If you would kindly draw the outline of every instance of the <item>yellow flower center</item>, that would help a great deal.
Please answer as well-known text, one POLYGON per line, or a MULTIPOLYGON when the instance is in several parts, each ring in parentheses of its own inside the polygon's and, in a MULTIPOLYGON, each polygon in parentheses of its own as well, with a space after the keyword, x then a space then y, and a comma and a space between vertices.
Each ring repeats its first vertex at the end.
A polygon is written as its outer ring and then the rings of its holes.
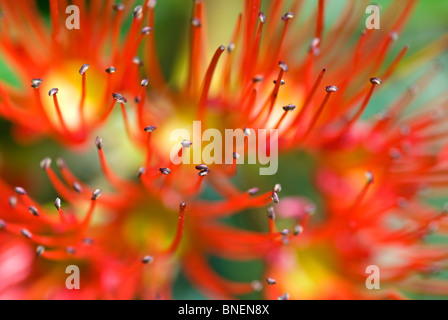
MULTIPOLYGON (((50 70, 44 77, 44 81, 41 86, 43 95, 42 99, 45 110, 52 123, 57 127, 62 126, 59 120, 54 103, 46 94, 53 88, 57 88, 59 91, 57 95, 63 119, 68 129, 75 130, 81 126, 81 120, 80 107, 82 96, 82 77, 78 71, 80 67, 84 63, 77 61, 72 61, 64 64, 57 68, 50 70)), ((104 101, 106 87, 107 75, 96 68, 90 67, 86 74, 86 90, 83 110, 86 123, 90 123, 101 116, 101 112, 106 112, 108 101, 104 101)))

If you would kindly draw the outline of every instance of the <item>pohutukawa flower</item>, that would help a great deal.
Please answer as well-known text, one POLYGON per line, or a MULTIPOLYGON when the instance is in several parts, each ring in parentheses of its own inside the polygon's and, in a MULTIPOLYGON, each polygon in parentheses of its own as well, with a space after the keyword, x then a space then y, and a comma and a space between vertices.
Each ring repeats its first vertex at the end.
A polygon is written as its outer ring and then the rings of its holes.
MULTIPOLYGON (((64 282, 58 284, 56 273, 60 265, 75 260, 83 263, 89 282, 88 289, 72 298, 104 298, 108 297, 129 299, 139 295, 146 298, 171 298, 172 277, 176 263, 171 257, 179 253, 181 262, 192 267, 198 263, 202 264, 199 272, 214 273, 202 258, 203 253, 220 248, 203 246, 209 234, 222 231, 222 225, 210 225, 211 221, 229 213, 228 208, 232 210, 263 206, 271 202, 271 191, 254 198, 242 193, 221 201, 209 202, 191 199, 189 203, 181 202, 178 206, 178 217, 173 216, 171 211, 160 203, 164 189, 169 187, 169 180, 159 181, 152 171, 149 179, 147 170, 140 170, 141 180, 137 183, 130 181, 119 180, 106 164, 102 148, 98 148, 100 159, 106 178, 117 190, 115 194, 79 185, 78 190, 70 188, 79 180, 62 160, 58 161, 62 179, 53 171, 49 157, 43 163, 49 164, 42 167, 55 188, 67 204, 66 208, 62 208, 63 200, 58 197, 54 202, 57 214, 33 201, 22 187, 11 188, 0 182, 0 193, 2 199, 16 193, 19 197, 13 207, 6 201, 1 201, 0 209, 5 220, 1 220, 2 233, 23 237, 36 246, 35 253, 39 260, 33 262, 34 268, 40 265, 42 260, 53 261, 55 269, 43 270, 48 275, 54 274, 55 278, 45 284, 45 289, 53 292, 52 296, 34 295, 25 291, 21 293, 22 297, 33 298, 42 297, 59 298, 66 297, 64 282), (148 244, 141 247, 133 235, 136 231, 127 229, 144 217, 145 222, 140 231, 148 244), (171 229, 177 220, 177 230, 170 245, 165 247, 166 240, 171 237, 171 229), (73 207, 88 202, 85 214, 78 214, 73 207), (98 279, 111 276, 110 271, 116 280, 113 284, 100 283, 98 279), (155 206, 159 209, 150 212, 149 217, 147 208, 155 206), (191 216, 191 221, 187 226, 185 222, 187 214, 191 216), (165 211, 167 216, 160 220, 160 211, 165 211), (188 239, 183 241, 183 234, 188 231, 188 239), (153 265, 152 269, 145 270, 145 265, 153 265), (129 290, 114 290, 124 286, 129 290), (106 223, 100 222, 107 216, 106 223), (121 236, 110 237, 114 233, 121 236), (26 214, 27 210, 34 218, 26 214), (160 235, 160 230, 166 231, 160 235)), ((229 297, 234 292, 253 292, 251 284, 238 284, 229 292, 221 291, 214 293, 229 297)), ((273 241, 281 235, 275 236, 259 234, 260 240, 273 241)), ((162 167, 160 173, 174 175, 178 172, 162 167)), ((206 165, 198 165, 196 169, 207 173, 211 172, 206 165)), ((32 287, 35 280, 31 277, 22 285, 32 287)), ((243 231, 238 241, 244 243, 246 235, 243 231)), ((227 233, 240 232, 228 227, 227 233)), ((189 270, 196 275, 196 270, 189 270)), ((194 177, 193 170, 190 177, 194 177)))
MULTIPOLYGON (((133 18, 132 27, 124 41, 120 41, 120 30, 129 8, 124 5, 96 4, 85 10, 87 3, 82 0, 81 16, 82 26, 78 31, 66 28, 66 17, 63 3, 57 0, 50 0, 51 27, 49 28, 39 13, 39 9, 34 1, 25 3, 19 2, 12 4, 7 1, 1 1, 2 15, 2 57, 13 68, 21 86, 20 90, 4 83, 0 87, 0 114, 15 124, 17 136, 28 140, 37 135, 51 136, 56 139, 67 144, 78 144, 87 140, 91 131, 105 123, 115 103, 123 103, 123 99, 112 99, 112 93, 116 91, 125 91, 139 96, 139 69, 143 64, 137 56, 139 48, 143 46, 152 47, 154 39, 149 39, 152 28, 144 23, 153 24, 153 6, 146 0, 144 6, 137 6, 131 14, 133 18), (51 98, 45 97, 48 92, 51 98), (7 32, 13 28, 14 32, 7 32)), ((147 71, 158 75, 160 71, 151 72, 159 66, 155 62, 148 64, 147 71)), ((145 58, 150 59, 153 53, 148 53, 145 58)))
MULTIPOLYGON (((388 64, 389 53, 417 1, 395 2, 388 8, 390 19, 382 19, 381 30, 366 30, 359 35, 353 12, 366 12, 355 1, 349 1, 336 24, 325 28, 325 0, 318 0, 314 15, 305 23, 294 25, 303 1, 271 1, 263 14, 260 0, 245 0, 242 13, 235 17, 231 37, 207 54, 205 2, 193 1, 188 50, 183 78, 177 81, 163 79, 154 36, 164 31, 154 27, 155 0, 141 1, 136 7, 104 1, 80 1, 82 28, 75 32, 64 28, 60 0, 49 0, 51 27, 46 26, 35 3, 0 0, 3 13, 1 49, 4 60, 13 68, 22 88, 15 88, 3 81, 0 85, 0 115, 15 125, 15 134, 20 140, 40 135, 54 138, 64 147, 87 142, 97 153, 107 188, 95 189, 76 176, 61 158, 56 161, 59 173, 54 172, 50 157, 39 163, 59 196, 50 206, 37 204, 23 187, 12 188, 0 181, 0 235, 25 263, 26 276, 13 278, 22 298, 172 298, 173 281, 179 266, 192 283, 209 297, 229 298, 258 291, 268 299, 401 297, 399 289, 429 293, 448 294, 448 284, 440 282, 436 288, 430 278, 419 277, 446 266, 448 252, 444 246, 429 244, 423 239, 432 232, 447 232, 446 211, 435 209, 422 200, 425 188, 446 188, 447 137, 442 121, 446 115, 441 98, 430 102, 435 111, 409 117, 403 117, 418 91, 406 91, 377 118, 363 119, 373 96, 388 82, 409 48, 405 46, 388 64), (202 128, 241 129, 245 137, 261 138, 257 129, 278 129, 280 152, 302 152, 314 159, 312 178, 322 203, 317 206, 306 199, 279 194, 284 190, 293 195, 297 191, 286 184, 247 186, 244 192, 233 184, 241 155, 232 149, 233 164, 173 164, 169 159, 171 130, 190 126, 194 120, 201 121, 202 128), (112 113, 120 113, 127 137, 141 157, 130 178, 122 177, 118 170, 124 158, 108 163, 109 137, 95 138, 95 130, 101 127, 108 133, 112 113), (263 261, 266 275, 246 282, 234 282, 219 276, 209 264, 208 254, 238 261, 252 259, 263 261), (82 263, 87 284, 79 296, 68 294, 57 272, 70 261, 82 263), (222 223, 222 219, 250 209, 265 212, 256 218, 264 230, 249 231, 222 223), (365 289, 365 271, 367 265, 379 265, 385 290, 377 295, 365 289), (218 200, 200 198, 205 187, 217 194, 218 200), (131 27, 120 40, 125 16, 132 19, 131 27), (35 280, 46 275, 44 285, 35 280)), ((173 151, 181 159, 198 146, 188 137, 182 137, 173 151)), ((425 89, 434 73, 431 69, 418 80, 415 87, 425 89)), ((299 171, 301 164, 293 164, 287 172, 299 171)), ((246 138, 241 149, 249 150, 246 138)), ((0 298, 5 288, 0 284, 0 298)))

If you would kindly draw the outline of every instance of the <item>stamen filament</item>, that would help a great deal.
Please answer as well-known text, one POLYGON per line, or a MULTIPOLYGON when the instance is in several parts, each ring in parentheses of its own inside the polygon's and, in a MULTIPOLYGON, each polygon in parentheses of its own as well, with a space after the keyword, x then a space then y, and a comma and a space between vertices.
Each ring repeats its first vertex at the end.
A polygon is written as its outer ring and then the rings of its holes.
POLYGON ((169 248, 167 249, 166 254, 170 255, 175 253, 175 252, 178 248, 181 241, 184 229, 185 217, 186 205, 184 202, 180 204, 178 221, 178 225, 175 237, 173 242, 169 248))

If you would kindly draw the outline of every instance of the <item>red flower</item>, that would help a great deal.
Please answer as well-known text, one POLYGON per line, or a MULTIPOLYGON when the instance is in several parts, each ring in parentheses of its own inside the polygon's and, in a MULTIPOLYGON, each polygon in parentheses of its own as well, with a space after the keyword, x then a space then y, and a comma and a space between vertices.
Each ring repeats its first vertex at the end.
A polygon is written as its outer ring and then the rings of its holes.
MULTIPOLYGON (((0 227, 5 240, 1 253, 23 262, 23 274, 16 274, 8 263, 0 264, 0 271, 12 276, 0 289, 0 296, 34 298, 172 298, 172 282, 180 265, 193 284, 211 297, 228 298, 261 289, 266 298, 354 298, 401 297, 400 289, 446 294, 445 282, 433 288, 433 280, 421 278, 422 274, 443 268, 446 261, 446 248, 424 243, 424 237, 437 228, 443 233, 446 227, 445 217, 422 201, 420 194, 424 186, 445 187, 445 134, 441 125, 444 113, 432 112, 413 118, 402 118, 415 93, 407 92, 388 108, 379 119, 363 120, 362 116, 381 84, 389 80, 409 48, 405 46, 389 65, 384 64, 389 52, 417 1, 395 2, 389 8, 391 19, 383 19, 381 31, 364 31, 356 43, 351 43, 359 22, 353 14, 358 2, 348 2, 338 21, 325 31, 325 0, 319 1, 312 19, 293 30, 294 13, 300 12, 302 1, 294 1, 286 11, 284 1, 272 1, 265 14, 260 12, 261 0, 245 0, 243 13, 237 17, 229 45, 216 47, 213 56, 207 57, 205 49, 206 27, 203 1, 194 1, 186 77, 178 84, 165 82, 161 73, 155 48, 153 29, 155 1, 148 0, 134 9, 131 28, 122 43, 119 38, 125 8, 119 4, 79 1, 83 26, 78 32, 61 28, 61 1, 50 0, 51 35, 40 19, 36 5, 2 1, 5 13, 3 27, 12 26, 0 43, 8 63, 16 71, 21 84, 32 81, 32 87, 19 92, 6 85, 0 86, 0 114, 16 125, 16 132, 23 138, 32 134, 52 136, 66 146, 91 142, 95 128, 106 126, 105 133, 110 135, 107 120, 118 102, 128 138, 140 155, 138 183, 115 173, 125 156, 117 163, 107 163, 105 154, 110 140, 95 139, 102 172, 113 192, 102 192, 81 183, 62 160, 57 160, 61 178, 52 170, 50 158, 43 160, 41 165, 61 199, 56 199, 54 212, 34 202, 24 189, 0 185, 0 227), (280 152, 305 152, 313 158, 316 169, 313 175, 322 203, 317 206, 302 198, 279 198, 280 185, 258 196, 256 189, 242 191, 231 182, 238 170, 236 153, 232 165, 171 164, 167 152, 171 146, 167 138, 173 129, 188 126, 194 119, 202 122, 202 128, 243 129, 246 135, 254 129, 278 129, 280 152), (206 260, 209 254, 235 260, 261 259, 266 264, 266 278, 244 283, 229 281, 218 275, 206 260), (277 207, 268 209, 265 232, 244 230, 224 224, 220 219, 248 209, 264 208, 273 201, 277 207), (61 268, 72 262, 83 267, 83 289, 76 293, 67 293, 61 268), (377 294, 365 290, 366 267, 370 265, 379 265, 385 290, 377 294), (206 183, 217 193, 221 200, 212 201, 199 198, 206 183), (30 254, 30 244, 36 248, 38 258, 30 254), (322 217, 320 222, 311 218, 314 212, 322 217), (142 58, 138 58, 140 46, 144 49, 142 58), (280 231, 277 222, 288 227, 280 231)), ((187 157, 188 148, 201 148, 185 140, 173 150, 180 157, 187 157)), ((424 88, 430 77, 429 73, 419 80, 424 88)))
MULTIPOLYGON (((51 33, 43 20, 35 2, 18 2, 13 4, 7 1, 1 1, 3 13, 2 53, 8 65, 12 67, 21 87, 20 90, 4 83, 0 88, 1 101, 0 114, 17 125, 16 133, 19 137, 28 139, 37 135, 48 135, 66 144, 79 144, 86 141, 92 131, 104 124, 116 103, 123 105, 128 100, 116 92, 124 89, 135 96, 144 94, 144 90, 140 89, 139 70, 142 66, 142 60, 137 57, 138 49, 145 38, 150 37, 151 28, 143 23, 147 22, 152 26, 153 16, 153 8, 152 1, 145 1, 145 5, 136 7, 133 13, 132 27, 123 44, 119 39, 125 9, 123 5, 112 5, 112 1, 107 1, 107 10, 102 3, 94 3, 87 11, 87 2, 78 2, 81 12, 80 16, 82 28, 75 30, 65 28, 65 8, 62 1, 50 0, 51 20, 51 33)), ((158 66, 155 62, 151 62, 147 70, 155 77, 158 66)), ((146 44, 150 49, 153 45, 151 38, 146 44)), ((151 59, 153 53, 148 53, 145 58, 151 59)), ((144 97, 138 108, 143 109, 144 97)))

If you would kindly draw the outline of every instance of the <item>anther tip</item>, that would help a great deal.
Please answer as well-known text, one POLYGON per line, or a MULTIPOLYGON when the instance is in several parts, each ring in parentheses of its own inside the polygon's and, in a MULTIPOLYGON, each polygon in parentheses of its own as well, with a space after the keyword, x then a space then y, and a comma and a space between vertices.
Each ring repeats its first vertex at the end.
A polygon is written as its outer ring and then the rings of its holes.
POLYGON ((138 19, 141 18, 143 10, 142 6, 139 5, 134 8, 133 15, 134 19, 138 19))
POLYGON ((288 70, 288 68, 287 64, 281 61, 279 61, 279 67, 285 72, 289 71, 288 70))
POLYGON ((297 236, 303 233, 304 229, 301 225, 296 225, 294 229, 294 235, 297 236))
POLYGON ((382 84, 382 80, 380 78, 374 77, 370 79, 370 81, 371 83, 376 85, 380 85, 382 84))
POLYGON ((105 70, 108 74, 112 74, 116 72, 118 70, 113 66, 111 66, 105 70))
POLYGON ((283 109, 284 111, 289 112, 287 111, 292 111, 296 109, 296 106, 292 104, 290 104, 283 107, 283 109))
POLYGON ((160 173, 162 173, 164 175, 169 175, 171 174, 171 170, 168 168, 161 168, 159 169, 160 173))
POLYGON ((137 56, 135 56, 132 60, 133 63, 138 66, 143 66, 143 61, 137 56))
POLYGON ((253 188, 252 188, 247 191, 249 195, 255 195, 257 192, 258 194, 259 188, 255 187, 253 188))
POLYGON ((32 238, 32 236, 31 232, 26 229, 22 229, 21 232, 21 233, 25 238, 30 239, 32 238))
POLYGON ((252 289, 257 292, 261 291, 263 289, 263 285, 261 281, 257 280, 254 280, 251 284, 252 289))
POLYGON ((154 132, 157 128, 158 127, 152 126, 148 126, 146 127, 145 127, 144 131, 148 133, 150 133, 154 132))
POLYGON ((32 84, 31 87, 37 89, 38 89, 41 84, 42 84, 43 80, 44 79, 36 78, 31 80, 32 84))
POLYGON ((181 143, 182 147, 185 148, 189 148, 191 147, 193 143, 189 140, 183 140, 181 143))
POLYGON ((139 169, 138 174, 137 173, 138 178, 140 178, 146 173, 146 169, 147 168, 143 167, 139 169))
POLYGON ((199 171, 205 170, 209 169, 207 165, 203 164, 195 166, 195 169, 199 171))
POLYGON ((125 8, 124 4, 120 3, 118 4, 113 5, 113 8, 116 12, 123 11, 125 8))
POLYGON ((264 80, 264 77, 261 75, 257 75, 251 80, 255 83, 260 82, 264 80))
POLYGON ((374 182, 374 176, 372 172, 371 171, 367 171, 365 174, 366 179, 367 183, 371 184, 372 183, 374 182))
POLYGON ((339 90, 337 86, 331 85, 333 86, 327 86, 326 88, 326 92, 328 93, 333 92, 337 92, 339 90))
POLYGON ((59 211, 61 208, 61 200, 60 198, 56 198, 55 201, 54 206, 55 204, 56 209, 59 211))
POLYGON ((49 96, 53 96, 57 94, 59 91, 59 89, 58 88, 54 88, 49 91, 49 96))
POLYGON ((193 18, 191 19, 191 23, 194 27, 198 27, 198 28, 202 26, 201 21, 197 18, 193 18))
POLYGON ((14 209, 16 207, 17 203, 17 197, 13 196, 12 195, 9 199, 9 203, 10 207, 14 209))
POLYGON ((154 8, 156 6, 157 2, 157 0, 149 0, 147 6, 150 8, 154 8))
POLYGON ((27 194, 24 188, 20 187, 15 187, 15 189, 14 189, 17 194, 21 195, 25 195, 27 194))
POLYGON ((278 300, 288 300, 290 299, 290 295, 288 293, 284 293, 284 294, 278 297, 278 300))
POLYGON ((73 185, 73 189, 78 193, 82 193, 83 190, 81 186, 78 182, 74 182, 73 185))
POLYGON ((103 142, 102 138, 98 137, 95 140, 95 144, 98 150, 101 150, 103 147, 103 142))
POLYGON ((44 171, 49 169, 51 165, 52 161, 51 159, 47 157, 48 158, 43 159, 40 163, 40 166, 43 171, 44 169, 44 171))
POLYGON ((45 251, 45 247, 44 247, 41 245, 36 248, 36 253, 37 257, 41 257, 42 255, 45 251))
POLYGON ((146 78, 141 81, 141 86, 144 87, 148 86, 149 82, 150 81, 146 78))
POLYGON ((85 238, 82 240, 83 244, 88 245, 88 246, 93 244, 94 242, 95 241, 91 238, 85 238))
POLYGON ((289 12, 285 13, 282 17, 282 20, 285 21, 286 21, 293 18, 294 16, 295 15, 291 12, 289 12))
POLYGON ((142 263, 145 264, 151 264, 154 260, 154 258, 153 257, 148 255, 149 256, 145 256, 142 260, 142 263))
POLYGON ((61 169, 66 167, 66 165, 65 160, 61 158, 57 158, 56 161, 56 165, 59 166, 57 167, 61 169))
POLYGON ((80 75, 84 75, 86 73, 90 66, 88 65, 90 64, 85 64, 80 68, 79 73, 80 75))
MULTIPOLYGON (((283 79, 281 79, 280 84, 282 86, 286 84, 285 80, 283 79)), ((277 84, 277 80, 273 80, 273 83, 276 84, 277 84)))
POLYGON ((204 177, 209 175, 211 171, 210 169, 207 169, 200 171, 198 175, 201 177, 204 177))
POLYGON ((276 215, 275 214, 274 208, 273 207, 269 207, 268 210, 268 218, 272 220, 275 220, 276 215))
POLYGON ((93 193, 91 199, 93 201, 95 201, 101 196, 102 192, 100 189, 96 189, 93 193))
POLYGON ((148 26, 144 27, 141 31, 141 34, 146 35, 148 35, 152 30, 152 28, 148 26))
POLYGON ((118 103, 126 103, 127 101, 128 100, 121 95, 122 94, 117 93, 113 93, 112 96, 118 103))
POLYGON ((395 41, 397 40, 399 36, 398 32, 394 31, 393 30, 390 34, 390 38, 394 41, 395 41))
POLYGON ((32 206, 31 205, 28 209, 31 214, 36 217, 39 217, 39 213, 37 209, 38 208, 36 208, 32 206))

